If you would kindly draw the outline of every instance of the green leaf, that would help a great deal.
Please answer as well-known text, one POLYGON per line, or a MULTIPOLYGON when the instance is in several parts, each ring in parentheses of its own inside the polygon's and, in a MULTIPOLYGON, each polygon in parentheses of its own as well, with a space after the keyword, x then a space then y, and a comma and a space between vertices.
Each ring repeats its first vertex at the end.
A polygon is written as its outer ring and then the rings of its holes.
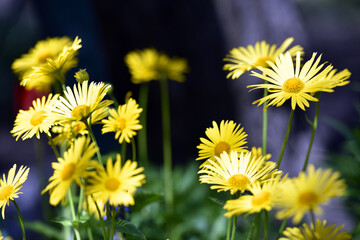
POLYGON ((210 200, 217 204, 221 206, 224 206, 225 202, 224 200, 213 197, 209 197, 210 200))
POLYGON ((135 205, 131 207, 132 211, 139 211, 146 206, 151 203, 158 201, 163 198, 163 195, 161 194, 143 190, 139 189, 138 189, 134 197, 135 201, 135 205))
POLYGON ((63 225, 64 226, 72 226, 76 228, 77 228, 79 224, 81 224, 86 223, 89 218, 88 216, 84 216, 86 217, 82 217, 79 219, 75 220, 71 220, 60 218, 55 219, 57 220, 53 220, 53 222, 59 223, 63 225))
POLYGON ((50 238, 55 239, 62 240, 63 238, 61 231, 54 227, 48 224, 46 224, 40 221, 33 221, 31 222, 25 222, 25 228, 28 229, 33 230, 31 231, 37 232, 43 235, 47 238, 50 239, 50 238))
MULTIPOLYGON (((130 235, 131 237, 131 239, 138 240, 140 239, 145 240, 146 238, 145 236, 136 226, 129 222, 121 219, 116 219, 114 229, 119 232, 130 235)), ((104 222, 107 227, 111 227, 111 220, 108 220, 104 222)))

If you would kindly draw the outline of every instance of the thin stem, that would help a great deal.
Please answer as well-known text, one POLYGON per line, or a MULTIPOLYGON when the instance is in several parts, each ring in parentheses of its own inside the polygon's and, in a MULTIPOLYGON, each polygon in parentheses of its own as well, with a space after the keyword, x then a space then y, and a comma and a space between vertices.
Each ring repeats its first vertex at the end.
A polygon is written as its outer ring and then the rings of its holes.
POLYGON ((232 230, 231 239, 232 240, 234 240, 235 239, 236 231, 237 218, 236 214, 233 218, 232 230))
POLYGON ((111 224, 110 233, 109 240, 113 240, 113 238, 115 231, 115 220, 116 212, 113 207, 111 210, 111 224))
POLYGON ((285 136, 280 153, 277 163, 277 164, 276 168, 279 169, 282 159, 285 149, 288 139, 291 127, 292 121, 293 121, 294 111, 292 108, 291 111, 288 124, 285 136))
MULTIPOLYGON (((77 220, 77 215, 76 215, 73 201, 72 196, 71 188, 69 188, 68 193, 68 197, 70 205, 71 215, 72 213, 72 218, 73 220, 77 220)), ((74 230, 76 238, 76 239, 80 240, 81 239, 80 234, 77 228, 77 226, 75 227, 74 225, 74 230)))
POLYGON ((124 140, 122 144, 121 142, 121 157, 122 161, 126 161, 126 154, 127 142, 125 141, 124 140))
MULTIPOLYGON (((267 101, 264 102, 263 120, 262 138, 262 153, 264 157, 267 153, 267 135, 268 117, 268 112, 266 108, 267 106, 267 101)), ((264 88, 264 96, 265 98, 268 94, 268 89, 266 88, 264 88)), ((265 85, 267 82, 268 81, 265 81, 265 85)))
POLYGON ((18 216, 22 232, 22 234, 23 240, 24 240, 26 239, 25 230, 25 229, 22 216, 20 212, 20 210, 15 200, 12 200, 12 201, 14 204, 17 211, 18 216))
MULTIPOLYGON (((312 128, 312 132, 308 148, 307 153, 302 170, 304 172, 305 172, 308 164, 309 158, 313 143, 318 123, 319 109, 320 105, 320 101, 317 102, 316 107, 316 112, 315 114, 313 123, 311 124, 312 128)), ((321 94, 317 94, 318 96, 318 101, 321 94)))
POLYGON ((139 106, 143 108, 143 110, 139 117, 140 123, 143 127, 138 133, 138 143, 139 159, 145 167, 146 166, 148 165, 148 156, 147 135, 147 111, 149 87, 149 82, 140 85, 139 96, 139 106))
POLYGON ((53 140, 49 135, 45 134, 48 138, 49 142, 50 145, 54 152, 56 156, 56 158, 59 158, 60 156, 58 151, 53 141, 53 140))
POLYGON ((105 228, 104 220, 103 219, 98 205, 94 198, 91 195, 92 199, 93 200, 97 210, 99 218, 99 222, 100 221, 103 234, 104 239, 107 239, 108 238, 107 235, 105 228))
POLYGON ((315 227, 315 216, 313 210, 312 209, 308 212, 310 212, 311 220, 314 227, 315 227))
POLYGON ((170 115, 169 95, 168 90, 167 79, 163 78, 160 81, 161 98, 162 114, 162 119, 163 141, 163 150, 164 172, 165 196, 165 201, 168 212, 173 212, 173 204, 174 198, 173 200, 172 166, 172 162, 171 139, 170 115))
MULTIPOLYGON (((113 91, 108 91, 108 93, 110 97, 113 102, 116 109, 118 108, 119 104, 113 93, 113 91)), ((113 89, 113 86, 112 87, 113 89)))
POLYGON ((97 148, 97 157, 100 164, 103 165, 102 159, 99 146, 98 145, 92 130, 90 125, 87 120, 84 120, 83 122, 85 125, 92 140, 97 148))
POLYGON ((256 224, 258 221, 258 219, 260 215, 260 213, 257 213, 255 218, 254 219, 253 223, 252 224, 251 228, 247 237, 247 240, 251 240, 252 236, 252 234, 255 228, 256 228, 256 224))
POLYGON ((132 161, 136 161, 136 146, 134 138, 131 138, 132 150, 132 161))
POLYGON ((278 234, 276 239, 279 239, 286 225, 288 218, 285 218, 282 222, 282 223, 279 229, 278 234))
POLYGON ((232 218, 229 218, 228 221, 227 227, 227 231, 226 240, 230 240, 231 234, 231 228, 232 218))
POLYGON ((263 213, 264 211, 264 240, 267 240, 268 229, 269 219, 268 215, 268 211, 264 210, 263 213))

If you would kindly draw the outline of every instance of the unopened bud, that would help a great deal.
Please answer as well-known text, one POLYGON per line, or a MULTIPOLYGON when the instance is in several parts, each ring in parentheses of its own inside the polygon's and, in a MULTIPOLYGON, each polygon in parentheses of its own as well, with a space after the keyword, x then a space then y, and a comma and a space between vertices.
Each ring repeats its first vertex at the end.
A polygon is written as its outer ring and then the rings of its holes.
POLYGON ((89 75, 86 71, 86 69, 81 69, 77 72, 76 72, 74 76, 77 82, 81 83, 85 81, 89 80, 89 75))

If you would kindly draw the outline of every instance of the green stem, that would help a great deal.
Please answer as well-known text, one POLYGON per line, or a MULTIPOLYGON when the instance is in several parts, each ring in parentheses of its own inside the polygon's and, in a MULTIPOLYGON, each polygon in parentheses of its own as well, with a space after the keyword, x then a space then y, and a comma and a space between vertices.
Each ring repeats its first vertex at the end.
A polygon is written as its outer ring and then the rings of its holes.
POLYGON ((22 232, 22 234, 23 240, 24 240, 26 239, 25 230, 25 229, 22 216, 20 212, 20 210, 15 200, 12 200, 12 201, 14 204, 17 211, 18 216, 22 232))
POLYGON ((252 234, 254 230, 255 229, 257 224, 256 224, 258 221, 258 219, 260 215, 260 213, 257 213, 256 217, 255 217, 253 222, 251 228, 247 237, 247 240, 251 240, 252 236, 252 234))
MULTIPOLYGON (((320 104, 320 99, 317 103, 316 107, 316 111, 313 123, 311 124, 312 128, 312 132, 308 148, 307 153, 302 170, 304 172, 305 172, 308 164, 309 158, 313 143, 318 123, 319 110, 320 104)), ((317 93, 319 100, 320 94, 317 93)))
POLYGON ((87 120, 84 120, 83 122, 85 125, 92 140, 97 148, 97 157, 100 164, 103 165, 102 158, 100 153, 100 149, 98 145, 92 130, 90 125, 87 120))
POLYGON ((115 219, 116 213, 114 209, 112 209, 111 212, 112 212, 111 217, 111 224, 110 233, 109 240, 113 240, 113 238, 115 231, 115 219))
POLYGON ((136 161, 136 146, 134 138, 131 138, 132 150, 132 161, 136 161))
POLYGON ((79 199, 78 206, 77 216, 79 219, 82 210, 82 206, 84 194, 84 187, 80 187, 79 199))
POLYGON ((234 240, 235 239, 236 231, 237 218, 236 214, 233 218, 232 230, 231 239, 232 240, 234 240))
POLYGON ((285 136, 280 153, 277 163, 277 164, 276 168, 279 169, 282 159, 285 149, 288 139, 292 123, 294 114, 294 110, 292 108, 291 111, 288 124, 285 136))
POLYGON ((103 234, 104 239, 107 239, 108 238, 107 235, 105 228, 105 226, 104 221, 102 216, 98 205, 94 198, 91 195, 92 199, 93 200, 97 210, 99 218, 99 222, 100 221, 103 234))
POLYGON ((276 239, 279 239, 286 225, 288 218, 285 218, 282 222, 282 223, 279 229, 278 234, 276 239))
POLYGON ((227 227, 227 231, 226 240, 230 240, 231 234, 231 230, 232 218, 229 218, 228 221, 227 227))
POLYGON ((121 158, 124 163, 126 160, 126 155, 127 141, 126 143, 125 139, 121 145, 121 158))
POLYGON ((52 138, 48 135, 46 133, 47 138, 48 136, 49 143, 54 152, 56 156, 56 158, 59 158, 60 156, 58 151, 54 143, 52 138))
POLYGON ((268 215, 268 211, 264 210, 263 213, 264 211, 264 240, 267 240, 268 229, 269 219, 268 215))
MULTIPOLYGON (((68 193, 68 197, 70 205, 70 207, 72 218, 73 220, 77 220, 77 215, 76 215, 73 201, 72 196, 71 188, 69 188, 68 193)), ((75 234, 77 240, 80 240, 81 239, 80 234, 78 230, 78 226, 74 226, 74 230, 75 234)))
MULTIPOLYGON (((268 113, 266 108, 267 106, 267 101, 264 102, 263 120, 262 138, 262 153, 264 157, 267 153, 267 135, 268 117, 268 113)), ((268 92, 267 88, 264 88, 264 96, 265 98, 268 94, 268 92)), ((265 81, 265 85, 267 82, 268 81, 265 81)))
POLYGON ((168 90, 167 80, 163 77, 160 81, 161 98, 162 114, 162 119, 163 141, 163 150, 164 172, 165 196, 165 201, 168 212, 173 212, 173 204, 174 198, 173 200, 172 166, 171 138, 170 113, 169 95, 168 90))
POLYGON ((143 108, 143 110, 139 117, 140 123, 143 127, 138 133, 138 143, 139 159, 145 167, 146 166, 148 165, 148 156, 147 135, 147 109, 149 86, 149 82, 140 85, 139 98, 139 106, 143 108))
MULTIPOLYGON (((111 99, 114 103, 115 108, 117 109, 119 105, 119 104, 113 93, 113 91, 108 91, 108 93, 111 99)), ((113 89, 113 86, 112 87, 113 89)))

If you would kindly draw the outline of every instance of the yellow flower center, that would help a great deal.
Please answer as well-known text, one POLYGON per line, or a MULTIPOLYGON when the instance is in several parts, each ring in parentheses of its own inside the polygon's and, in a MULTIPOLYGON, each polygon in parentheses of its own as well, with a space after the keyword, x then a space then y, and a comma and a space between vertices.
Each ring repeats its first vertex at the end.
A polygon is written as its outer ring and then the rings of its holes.
POLYGON ((107 180, 105 184, 106 189, 110 191, 116 191, 120 185, 120 181, 117 179, 115 178, 111 178, 107 180))
POLYGON ((31 116, 30 122, 33 126, 37 126, 37 125, 41 124, 46 117, 45 113, 46 113, 45 111, 41 110, 36 112, 35 112, 32 117, 31 116))
POLYGON ((269 67, 268 63, 265 61, 274 61, 271 58, 266 56, 267 57, 262 57, 258 58, 254 65, 256 66, 260 66, 265 68, 269 67))
POLYGON ((234 174, 236 175, 232 175, 228 180, 228 182, 229 186, 235 189, 242 191, 244 191, 250 183, 250 180, 245 176, 241 174, 234 174))
POLYGON ((121 130, 121 131, 125 129, 126 125, 126 119, 124 118, 117 118, 116 121, 116 127, 121 130))
POLYGON ((90 107, 84 104, 82 105, 76 106, 72 111, 71 113, 71 117, 77 119, 77 120, 81 120, 88 116, 90 113, 90 107))
POLYGON ((282 87, 283 91, 289 93, 297 93, 301 91, 304 88, 305 84, 298 78, 288 78, 284 83, 282 87))
POLYGON ((215 156, 218 156, 219 157, 221 153, 225 152, 224 151, 228 153, 229 153, 230 149, 230 146, 227 142, 221 141, 216 145, 215 150, 215 156))
POLYGON ((311 191, 307 191, 302 193, 301 193, 298 199, 299 203, 303 205, 313 206, 314 205, 317 203, 319 198, 317 194, 311 191))
POLYGON ((61 179, 63 180, 67 180, 71 178, 74 173, 76 169, 76 164, 74 163, 70 163, 66 164, 63 168, 63 169, 61 173, 61 179))
POLYGON ((82 130, 86 128, 85 124, 82 122, 76 122, 73 126, 73 130, 75 134, 77 134, 82 130))
POLYGON ((6 186, 1 189, 0 196, 0 201, 7 200, 10 196, 13 191, 13 187, 9 185, 7 186, 6 186))
POLYGON ((48 52, 45 52, 38 56, 38 62, 41 63, 45 63, 47 58, 51 58, 52 56, 52 54, 48 52))
POLYGON ((266 191, 264 191, 259 193, 255 195, 254 195, 251 201, 253 206, 261 206, 265 204, 265 203, 269 201, 270 195, 270 193, 266 191))

